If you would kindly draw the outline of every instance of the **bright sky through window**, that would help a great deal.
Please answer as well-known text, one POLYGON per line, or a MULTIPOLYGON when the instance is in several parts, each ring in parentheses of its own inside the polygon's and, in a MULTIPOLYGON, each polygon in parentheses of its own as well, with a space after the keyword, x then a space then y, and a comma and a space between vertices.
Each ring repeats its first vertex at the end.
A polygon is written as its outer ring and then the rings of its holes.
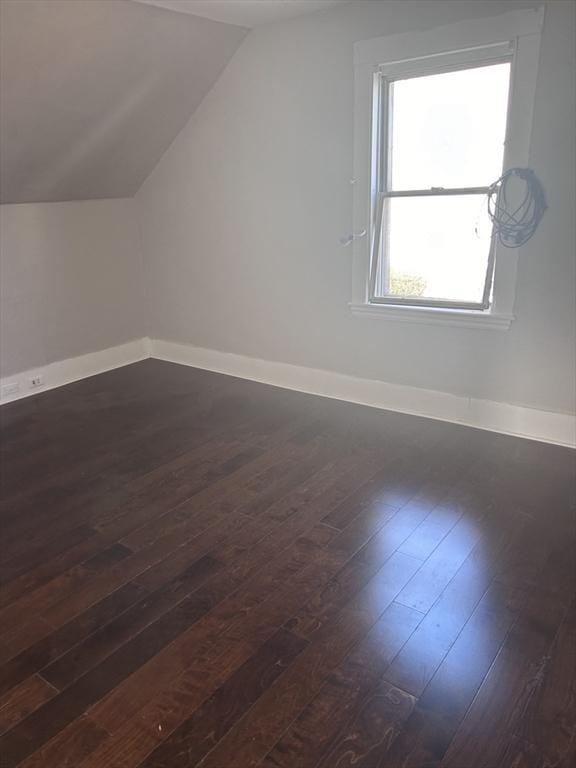
POLYGON ((481 305, 486 298, 487 274, 489 279, 489 260, 491 229, 487 215, 485 194, 470 194, 463 190, 478 187, 487 187, 501 175, 506 127, 510 66, 509 62, 393 81, 389 84, 388 102, 383 109, 389 110, 388 153, 388 174, 383 211, 381 245, 373 298, 402 299, 409 303, 433 303, 463 305, 481 305), (417 193, 434 188, 438 194, 423 196, 417 193))

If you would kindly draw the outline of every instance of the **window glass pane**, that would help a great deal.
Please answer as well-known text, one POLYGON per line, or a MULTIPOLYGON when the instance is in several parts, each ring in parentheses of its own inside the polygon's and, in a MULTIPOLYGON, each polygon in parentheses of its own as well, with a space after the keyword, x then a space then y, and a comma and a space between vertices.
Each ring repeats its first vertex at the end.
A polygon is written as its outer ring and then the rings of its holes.
POLYGON ((501 175, 502 170, 510 69, 510 63, 500 64, 397 81, 391 84, 391 190, 426 189, 433 187, 460 187, 487 186, 501 175))
POLYGON ((460 195, 452 196, 389 198, 386 203, 383 231, 383 246, 388 254, 388 267, 381 258, 376 283, 376 296, 426 299, 467 303, 482 303, 490 247, 491 227, 486 210, 486 197, 482 195, 460 195))

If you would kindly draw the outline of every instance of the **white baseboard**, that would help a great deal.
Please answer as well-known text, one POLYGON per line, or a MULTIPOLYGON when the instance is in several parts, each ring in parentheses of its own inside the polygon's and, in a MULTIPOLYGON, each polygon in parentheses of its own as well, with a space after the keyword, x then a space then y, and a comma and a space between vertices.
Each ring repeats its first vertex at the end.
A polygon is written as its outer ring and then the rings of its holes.
POLYGON ((293 365, 144 337, 118 346, 29 370, 0 380, 0 403, 4 404, 139 361, 150 357, 264 383, 279 387, 383 409, 406 413, 565 446, 576 447, 576 416, 497 402, 463 397, 442 392, 354 377, 336 372, 293 365), (43 386, 31 387, 30 380, 37 374, 42 374, 43 386), (14 386, 18 391, 6 392, 14 386))
POLYGON ((149 339, 141 338, 114 347, 53 363, 25 371, 18 374, 0 379, 0 403, 4 404, 30 396, 101 373, 133 363, 150 357, 149 339), (42 375, 42 385, 35 387, 31 386, 32 377, 42 375))
POLYGON ((407 413, 535 440, 572 447, 576 447, 576 416, 534 409, 505 403, 469 398, 442 392, 358 378, 335 372, 270 361, 183 344, 150 339, 150 357, 264 383, 280 387, 383 409, 407 413))

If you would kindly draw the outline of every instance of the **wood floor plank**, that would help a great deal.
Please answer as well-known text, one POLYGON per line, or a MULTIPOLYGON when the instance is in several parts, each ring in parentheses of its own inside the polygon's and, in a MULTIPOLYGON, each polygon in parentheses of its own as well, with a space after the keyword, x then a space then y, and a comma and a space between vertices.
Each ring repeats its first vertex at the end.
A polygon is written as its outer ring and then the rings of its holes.
POLYGON ((3 583, 0 592, 0 608, 10 605, 22 596, 31 592, 77 566, 84 565, 112 546, 122 547, 126 550, 126 546, 116 542, 123 536, 124 529, 120 527, 113 530, 107 530, 84 539, 75 546, 71 547, 55 557, 46 560, 40 565, 8 582, 3 583))
POLYGON ((92 705, 167 645, 206 612, 208 606, 193 594, 180 603, 81 677, 74 683, 38 709, 0 739, 0 748, 7 766, 16 765, 39 748, 88 709, 92 705))
MULTIPOLYGON (((167 652, 177 659, 186 658, 193 652, 198 656, 198 647, 203 643, 208 645, 212 656, 216 655, 219 648, 224 649, 233 647, 237 642, 232 626, 232 638, 229 632, 222 632, 222 626, 230 623, 231 618, 243 615, 248 597, 248 605, 253 604, 254 596, 266 589, 266 572, 259 571, 247 585, 208 617, 208 622, 201 622, 189 633, 177 641, 167 652), (254 586, 258 592, 253 592, 254 586)), ((317 582, 324 566, 322 560, 316 557, 315 568, 311 574, 304 570, 302 580, 294 579, 294 572, 290 581, 289 593, 283 590, 281 601, 260 605, 258 611, 251 611, 249 618, 251 622, 250 642, 248 648, 264 633, 263 639, 273 631, 275 625, 281 624, 285 615, 290 613, 292 605, 296 605, 305 598, 306 590, 319 588, 317 582), (282 615, 274 621, 271 620, 270 608, 277 610, 278 605, 282 607, 282 615)), ((135 681, 128 681, 128 690, 124 696, 114 696, 93 711, 93 716, 114 729, 146 689, 146 683, 137 675, 135 681)), ((153 674, 147 677, 152 687, 150 693, 154 692, 162 677, 162 668, 172 677, 176 668, 172 663, 162 667, 162 657, 154 660, 156 669, 152 669, 153 674)), ((330 557, 326 562, 331 562, 333 570, 338 568, 343 559, 330 557)), ((282 559, 268 569, 272 575, 282 568, 282 559)), ((288 568, 292 552, 298 551, 291 549, 288 553, 288 568)), ((210 595, 213 600, 216 593, 212 590, 210 595)), ((159 704, 163 711, 168 705, 159 704)), ((299 555, 294 562, 301 561, 299 555)), ((156 713, 152 719, 158 719, 156 713)), ((322 508, 317 514, 321 516, 322 508)), ((250 566, 250 558, 246 563, 250 566)))
POLYGON ((381 676, 391 660, 403 645, 422 619, 422 614, 398 603, 392 603, 384 612, 378 621, 333 673, 328 676, 317 695, 289 727, 261 763, 262 768, 314 768, 335 742, 349 722, 353 712, 368 691, 378 686, 381 676))
POLYGON ((482 536, 482 531, 479 521, 461 518, 448 534, 432 552, 422 567, 398 597, 398 601, 419 611, 428 612, 459 569, 482 536))
POLYGON ((199 761, 230 729, 244 713, 275 681, 306 646, 306 642, 285 630, 281 629, 258 650, 256 654, 243 665, 188 719, 142 763, 142 768, 160 768, 168 763, 175 768, 184 768, 199 761))
MULTIPOLYGON (((425 517, 429 514, 428 510, 408 504, 394 515, 378 531, 338 573, 321 592, 317 593, 296 615, 290 618, 286 625, 291 630, 305 637, 309 636, 338 611, 341 606, 370 579, 386 559, 393 555, 400 546, 425 517)), ((414 562, 414 573, 419 570, 422 562, 411 558, 414 562)), ((337 539, 333 545, 337 547, 337 539)))
POLYGON ((77 766, 100 745, 107 736, 107 732, 83 715, 60 731, 39 750, 20 763, 21 768, 60 768, 77 766))
POLYGON ((445 657, 431 681, 425 688, 414 709, 386 756, 386 763, 392 768, 418 768, 423 765, 431 767, 439 766, 461 721, 465 715, 499 651, 526 597, 524 593, 506 587, 494 581, 477 606, 469 620, 445 657))
POLYGON ((151 754, 156 747, 161 743, 161 731, 152 732, 137 720, 133 718, 128 726, 101 741, 75 768, 132 768, 136 768, 144 758, 151 754))
MULTIPOLYGON (((114 730, 122 725, 144 705, 157 691, 179 675, 190 663, 200 644, 221 635, 221 616, 229 620, 229 607, 226 602, 219 610, 214 608, 247 578, 255 577, 265 563, 274 561, 280 553, 291 546, 326 514, 327 508, 340 502, 363 480, 363 470, 354 457, 347 457, 318 473, 317 479, 321 493, 321 500, 313 495, 314 503, 310 505, 302 502, 310 498, 308 492, 302 494, 301 487, 280 503, 280 520, 276 519, 276 505, 270 508, 272 521, 277 525, 262 538, 256 533, 257 548, 252 546, 242 552, 241 558, 235 561, 233 572, 220 574, 205 596, 213 607, 209 616, 190 630, 109 695, 91 711, 93 716, 108 729, 114 730), (292 509, 292 513, 284 523, 285 509, 292 509)), ((306 585, 308 590, 317 588, 328 562, 318 558, 314 570, 297 583, 291 583, 291 590, 298 600, 304 600, 306 593, 302 591, 306 585)), ((339 568, 343 560, 330 558, 330 574, 339 568)), ((219 550, 216 554, 219 559, 226 559, 226 554, 219 550)), ((234 539, 239 535, 234 531, 234 539)), ((237 601, 233 595, 230 600, 237 601)))
POLYGON ((50 541, 48 545, 44 542, 35 548, 29 547, 24 558, 20 555, 6 561, 0 565, 0 582, 4 583, 16 578, 23 573, 33 568, 46 560, 59 554, 73 547, 77 544, 96 535, 96 530, 87 525, 83 524, 50 541))
POLYGON ((350 649, 375 623, 393 601, 395 596, 410 577, 418 566, 418 561, 396 552, 384 565, 372 580, 324 626, 316 631, 316 636, 307 638, 311 644, 277 685, 272 687, 251 710, 238 727, 230 732, 204 761, 206 768, 227 765, 233 768, 256 766, 286 729, 318 693, 327 677, 337 669, 350 649))
POLYGON ((576 755, 575 584, 576 578, 576 454, 568 449, 308 395, 158 361, 148 360, 2 407, 0 457, 0 580, 0 746, 3 768, 336 768, 571 768, 576 755))
POLYGON ((177 537, 185 533, 190 525, 196 526, 203 515, 223 514, 231 512, 253 515, 249 502, 254 499, 250 487, 255 483, 271 483, 271 499, 269 505, 285 495, 273 480, 275 472, 290 492, 299 481, 299 471, 305 479, 312 475, 327 462, 328 456, 323 452, 321 443, 315 441, 306 451, 299 447, 295 461, 296 449, 289 442, 275 456, 275 460, 271 462, 269 457, 253 462, 242 471, 235 473, 234 483, 227 494, 220 482, 216 499, 205 493, 199 498, 198 494, 176 506, 169 512, 136 529, 122 540, 132 549, 137 550, 149 545, 161 535, 165 536, 170 533, 177 537), (291 459, 296 466, 294 474, 284 471, 286 462, 291 459))
POLYGON ((50 635, 54 630, 53 626, 39 616, 25 614, 20 620, 12 625, 5 625, 4 630, 1 636, 1 644, 0 651, 2 663, 12 658, 23 650, 40 640, 50 635))
POLYGON ((421 695, 490 585, 499 565, 499 560, 506 548, 513 529, 503 526, 481 542, 470 554, 425 617, 416 631, 393 661, 385 674, 385 680, 415 696, 421 695))
MULTIPOLYGON (((16 522, 32 517, 40 511, 50 514, 51 527, 37 526, 36 534, 45 539, 45 530, 54 538, 54 528, 61 515, 61 510, 67 513, 70 502, 76 501, 76 514, 80 508, 89 514, 91 507, 101 511, 114 506, 114 496, 118 495, 118 501, 127 496, 118 486, 121 480, 132 480, 131 487, 138 488, 138 477, 143 475, 143 480, 147 485, 155 475, 162 477, 168 473, 163 469, 158 470, 159 465, 166 468, 166 460, 179 461, 179 454, 192 459, 191 453, 205 450, 204 445, 220 433, 226 432, 229 440, 233 438, 239 423, 245 422, 244 428, 239 433, 244 444, 262 448, 276 443, 278 436, 283 440, 302 427, 303 421, 299 418, 293 420, 289 425, 284 424, 290 417, 274 413, 272 418, 262 418, 262 406, 259 413, 260 423, 252 417, 246 422, 246 414, 228 413, 224 411, 225 422, 220 417, 216 402, 194 421, 195 409, 164 419, 160 437, 150 442, 151 433, 145 434, 141 450, 127 452, 130 458, 120 456, 112 466, 115 478, 110 478, 110 472, 106 473, 103 489, 98 483, 99 478, 93 478, 92 486, 79 497, 56 486, 55 509, 46 504, 47 495, 45 490, 39 499, 31 499, 31 509, 18 509, 15 514, 16 522), (117 487, 117 493, 112 495, 112 505, 109 501, 107 490, 110 486, 117 487)), ((85 472, 81 471, 82 483, 86 481, 85 472)), ((66 518, 61 521, 66 529, 66 518)), ((123 446, 127 449, 133 446, 123 446)))
POLYGON ((460 510, 439 505, 432 512, 400 547, 400 551, 413 557, 425 560, 429 557, 457 523, 462 514, 460 510))
MULTIPOLYGON (((470 708, 455 735, 441 763, 443 768, 455 768, 464 765, 474 768, 487 764, 501 766, 511 738, 520 726, 524 712, 531 704, 544 679, 550 660, 550 650, 557 631, 566 613, 566 606, 561 600, 547 592, 545 587, 531 592, 521 614, 505 641, 470 708)), ((546 573, 542 573, 542 581, 546 585, 546 573)))
MULTIPOLYGON (((135 579, 164 561, 174 550, 171 544, 160 538, 147 548, 136 552, 130 557, 92 578, 85 579, 73 589, 67 590, 69 595, 58 601, 59 594, 54 595, 55 599, 47 600, 48 605, 43 612, 43 617, 55 627, 60 626, 116 590, 124 584, 135 579)), ((202 531, 203 537, 195 541, 192 533, 188 542, 184 537, 175 550, 186 547, 188 552, 193 558, 203 554, 206 549, 224 535, 219 526, 214 526, 206 531, 202 531)), ((239 523, 237 518, 230 521, 234 524, 239 523)))
POLYGON ((319 764, 319 768, 378 768, 385 766, 386 754, 415 705, 415 698, 383 681, 379 687, 364 700, 361 707, 350 724, 336 741, 335 745, 323 761, 319 764))
POLYGON ((7 731, 26 717, 44 703, 56 695, 56 689, 39 676, 33 675, 24 680, 21 684, 11 690, 0 698, 0 734, 7 731))
POLYGON ((521 737, 524 743, 530 742, 543 757, 544 761, 551 765, 569 763, 570 755, 576 754, 576 600, 572 605, 559 629, 550 653, 543 680, 535 692, 516 729, 517 735, 521 737))
POLYGON ((167 584, 131 605, 128 609, 93 633, 66 653, 42 668, 42 676, 56 688, 63 690, 101 661, 163 615, 183 601, 217 570, 219 563, 209 556, 203 556, 167 584))
POLYGON ((143 476, 148 482, 153 469, 159 466, 166 466, 166 460, 182 454, 192 441, 196 456, 201 457, 206 450, 204 446, 216 439, 204 428, 198 432, 181 424, 171 429, 164 439, 168 446, 167 455, 158 448, 158 440, 153 443, 155 449, 145 448, 149 456, 143 456, 141 451, 136 451, 136 455, 122 461, 119 456, 116 469, 123 464, 128 466, 125 473, 120 472, 119 483, 107 476, 98 482, 94 480, 89 488, 82 487, 80 493, 66 492, 66 488, 53 488, 50 494, 43 492, 39 497, 30 499, 30 508, 19 509, 9 524, 5 521, 8 537, 7 546, 2 554, 2 558, 14 557, 22 554, 22 548, 12 551, 13 546, 18 546, 27 519, 34 524, 34 535, 26 551, 28 552, 32 543, 40 545, 53 540, 61 533, 69 529, 73 520, 77 526, 79 519, 89 522, 97 513, 101 515, 107 510, 113 509, 120 500, 129 498, 131 489, 137 487, 138 478, 143 476), (180 446, 179 433, 184 436, 185 442, 180 446), (122 487, 121 477, 129 481, 126 486, 122 487), (51 526, 45 525, 48 520, 51 526), (188 436, 192 430, 192 437, 188 436))
POLYGON ((129 583, 95 605, 57 630, 50 633, 12 658, 0 667, 0 691, 5 692, 54 661, 126 610, 146 594, 145 590, 137 584, 129 583))

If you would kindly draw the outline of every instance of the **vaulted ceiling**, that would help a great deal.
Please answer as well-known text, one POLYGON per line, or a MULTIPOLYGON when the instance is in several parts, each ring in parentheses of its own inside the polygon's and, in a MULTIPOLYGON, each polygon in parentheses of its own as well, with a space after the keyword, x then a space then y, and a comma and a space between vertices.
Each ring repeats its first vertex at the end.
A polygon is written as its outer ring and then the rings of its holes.
POLYGON ((246 28, 127 0, 0 0, 0 203, 68 200, 132 196, 196 108, 247 33, 246 28))
POLYGON ((0 203, 43 202, 133 196, 219 76, 250 27, 332 7, 350 0, 0 0, 0 203))
POLYGON ((180 12, 203 16, 215 20, 248 27, 252 27, 330 8, 350 2, 352 0, 133 0, 137 2, 151 4, 180 12))

